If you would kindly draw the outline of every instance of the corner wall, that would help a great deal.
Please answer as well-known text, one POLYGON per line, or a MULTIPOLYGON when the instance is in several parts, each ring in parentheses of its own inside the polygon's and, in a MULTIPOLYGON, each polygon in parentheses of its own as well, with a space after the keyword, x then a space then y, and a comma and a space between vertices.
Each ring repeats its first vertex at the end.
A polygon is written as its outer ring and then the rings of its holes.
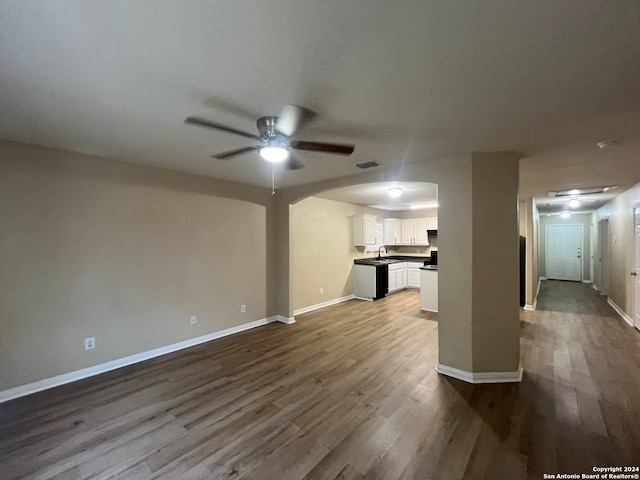
POLYGON ((353 235, 354 228, 353 215, 366 213, 376 215, 376 222, 382 222, 387 212, 352 204, 315 197, 309 197, 292 206, 291 230, 292 286, 293 311, 345 297, 353 294, 352 271, 354 259, 369 256, 376 256, 374 252, 365 252, 365 247, 355 247, 353 235), (321 287, 325 293, 319 293, 321 287))
POLYGON ((275 220, 270 193, 264 189, 109 160, 0 141, 0 313, 0 391, 129 356, 265 318, 275 313, 276 290, 267 290, 267 285, 275 283, 275 220), (84 337, 96 337, 96 349, 85 352, 83 344, 84 337), (197 324, 191 327, 189 317, 197 314, 197 324), (247 313, 240 314, 240 304, 247 304, 247 313))
POLYGON ((538 257, 539 237, 538 233, 539 227, 539 215, 534 199, 530 197, 525 200, 520 200, 519 205, 519 234, 526 238, 525 255, 525 300, 526 308, 533 308, 537 299, 537 288, 540 276, 538 269, 538 257))

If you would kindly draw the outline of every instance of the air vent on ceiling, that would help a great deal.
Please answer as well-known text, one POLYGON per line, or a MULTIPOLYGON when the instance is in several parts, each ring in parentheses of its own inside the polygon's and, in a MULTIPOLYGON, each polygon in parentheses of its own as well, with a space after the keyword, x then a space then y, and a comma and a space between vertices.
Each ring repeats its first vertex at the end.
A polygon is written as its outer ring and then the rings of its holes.
POLYGON ((376 167, 380 165, 380 164, 374 161, 368 161, 366 162, 359 163, 354 165, 357 167, 363 169, 371 168, 372 167, 376 167))

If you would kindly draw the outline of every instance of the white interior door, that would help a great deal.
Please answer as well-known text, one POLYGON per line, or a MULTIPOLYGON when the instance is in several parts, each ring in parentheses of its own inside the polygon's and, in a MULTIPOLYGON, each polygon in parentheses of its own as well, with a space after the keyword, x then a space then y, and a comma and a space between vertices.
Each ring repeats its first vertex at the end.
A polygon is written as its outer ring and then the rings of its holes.
POLYGON ((547 225, 546 240, 546 275, 548 279, 579 281, 582 279, 582 268, 583 229, 582 225, 547 225))
POLYGON ((635 327, 640 330, 640 205, 634 209, 635 226, 634 235, 635 241, 634 270, 632 273, 634 281, 635 300, 634 319, 635 327))

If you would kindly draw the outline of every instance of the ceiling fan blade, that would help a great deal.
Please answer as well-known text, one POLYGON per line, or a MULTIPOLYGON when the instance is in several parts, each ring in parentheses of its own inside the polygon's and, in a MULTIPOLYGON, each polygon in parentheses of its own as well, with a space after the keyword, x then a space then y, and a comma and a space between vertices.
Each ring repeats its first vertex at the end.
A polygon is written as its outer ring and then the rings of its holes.
POLYGON ((284 105, 278 119, 275 127, 278 132, 289 137, 293 135, 298 131, 312 119, 315 117, 315 113, 309 109, 295 105, 284 105))
POLYGON ((249 133, 215 122, 199 117, 194 116, 190 116, 183 122, 188 124, 193 125, 220 130, 249 138, 258 140, 259 138, 257 135, 249 133))
POLYGON ((227 159, 230 157, 247 152, 258 149, 260 147, 256 145, 252 146, 244 147, 225 152, 213 155, 211 155, 212 157, 220 160, 227 159))
POLYGON ((352 154, 355 148, 355 145, 339 144, 335 144, 316 142, 311 142, 299 140, 294 140, 290 142, 290 146, 295 149, 300 150, 313 151, 327 153, 332 153, 344 155, 348 155, 352 154))
POLYGON ((294 156, 290 154, 286 162, 286 168, 289 170, 296 170, 300 169, 304 167, 304 165, 299 159, 294 156))

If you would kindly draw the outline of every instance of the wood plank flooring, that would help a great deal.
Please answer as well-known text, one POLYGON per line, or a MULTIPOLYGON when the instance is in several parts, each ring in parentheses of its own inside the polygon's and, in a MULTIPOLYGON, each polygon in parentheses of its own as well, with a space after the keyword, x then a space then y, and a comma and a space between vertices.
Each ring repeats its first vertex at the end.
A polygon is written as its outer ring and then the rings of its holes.
POLYGON ((587 284, 544 281, 539 304, 545 309, 521 313, 523 380, 521 384, 473 385, 437 375, 437 315, 419 311, 419 294, 414 291, 399 292, 377 302, 351 301, 299 316, 295 325, 272 324, 88 379, 0 405, 0 478, 50 479, 542 479, 544 473, 590 473, 593 466, 640 465, 640 333, 623 322, 587 284))

